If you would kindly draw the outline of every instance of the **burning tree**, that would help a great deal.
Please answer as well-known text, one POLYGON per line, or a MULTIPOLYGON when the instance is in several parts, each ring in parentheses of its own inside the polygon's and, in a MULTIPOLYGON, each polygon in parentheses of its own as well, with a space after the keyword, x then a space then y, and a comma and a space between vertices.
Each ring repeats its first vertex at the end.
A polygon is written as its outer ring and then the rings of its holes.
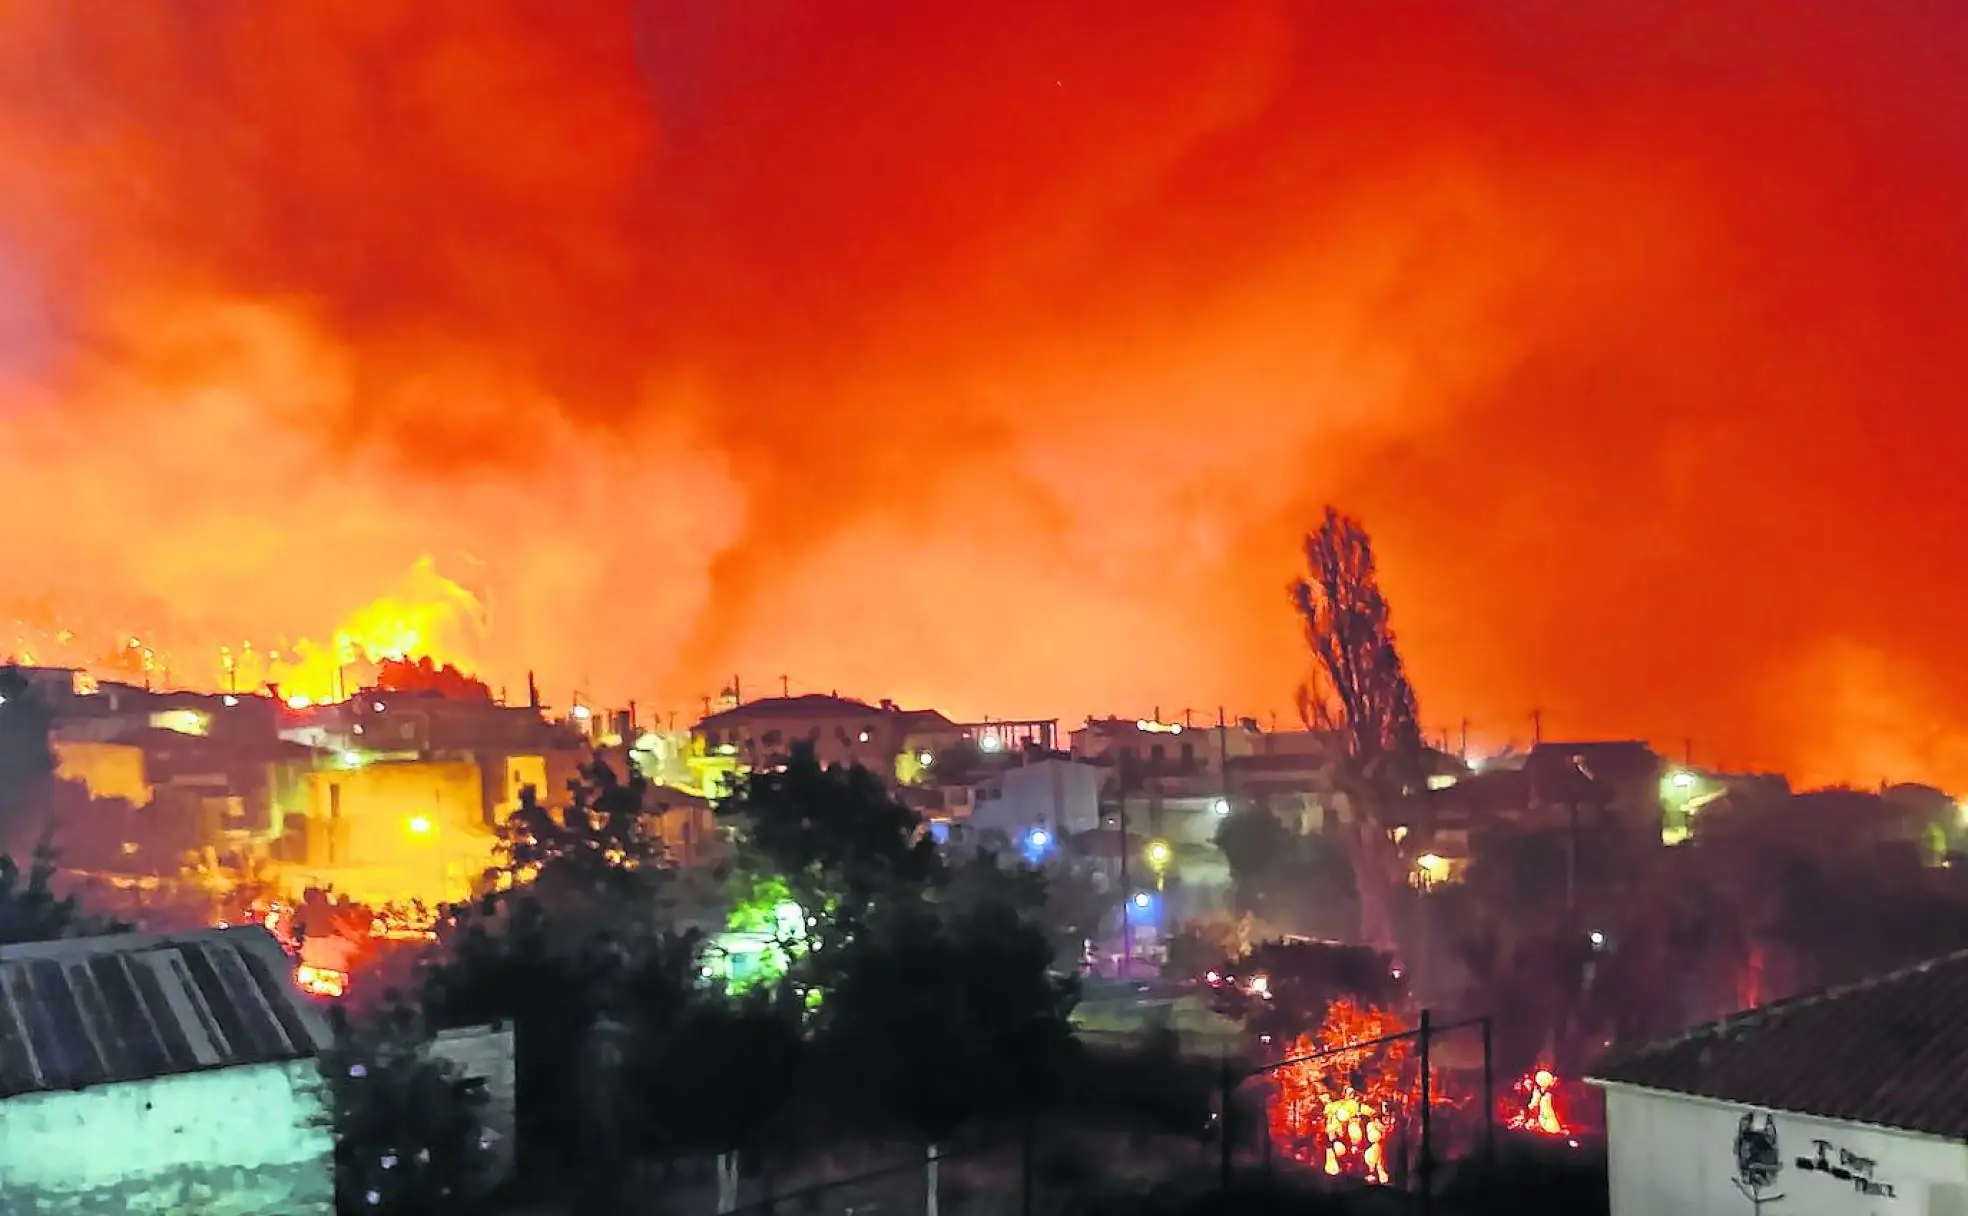
POLYGON ((1332 1176, 1356 1178, 1383 1184, 1390 1181, 1390 1164, 1420 1097, 1415 1044, 1410 1038, 1352 1050, 1333 1050, 1349 1044, 1372 1042, 1410 1029, 1397 1013, 1341 999, 1332 1004, 1317 1034, 1299 1037, 1288 1049, 1287 1058, 1296 1061, 1275 1069, 1269 1114, 1273 1141, 1283 1152, 1332 1176), (1333 1052, 1315 1059, 1304 1059, 1320 1052, 1333 1052))
POLYGON ((1417 704, 1395 641, 1389 606, 1380 588, 1371 540, 1360 522, 1328 506, 1320 528, 1305 539, 1306 574, 1289 587, 1314 661, 1310 678, 1299 690, 1299 708, 1308 728, 1331 736, 1342 750, 1330 775, 1351 808, 1350 848, 1360 904, 1362 937, 1378 949, 1397 949, 1391 901, 1405 881, 1405 869, 1388 835, 1384 816, 1420 782, 1422 751, 1417 704))

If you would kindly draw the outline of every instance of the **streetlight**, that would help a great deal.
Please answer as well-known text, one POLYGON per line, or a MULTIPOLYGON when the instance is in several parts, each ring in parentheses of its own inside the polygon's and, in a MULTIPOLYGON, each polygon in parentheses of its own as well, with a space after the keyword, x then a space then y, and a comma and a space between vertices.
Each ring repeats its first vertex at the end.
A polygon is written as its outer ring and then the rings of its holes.
POLYGON ((410 817, 406 824, 408 831, 415 836, 429 836, 435 828, 429 817, 420 814, 410 817))
POLYGON ((1164 872, 1172 857, 1172 850, 1165 841, 1158 840, 1148 843, 1146 857, 1149 865, 1156 872, 1159 886, 1164 872))
POLYGON ((1217 817, 1224 817, 1230 813, 1231 807, 1228 799, 1219 797, 1212 802, 1212 811, 1217 817))

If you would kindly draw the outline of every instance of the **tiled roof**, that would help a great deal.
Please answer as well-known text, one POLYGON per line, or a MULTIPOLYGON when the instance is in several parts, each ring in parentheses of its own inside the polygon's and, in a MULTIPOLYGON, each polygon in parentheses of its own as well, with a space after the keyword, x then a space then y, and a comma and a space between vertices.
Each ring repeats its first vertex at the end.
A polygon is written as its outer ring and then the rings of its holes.
POLYGON ((1741 1013, 1668 1040, 1613 1053, 1591 1072, 1591 1080, 1691 1095, 1767 1109, 1968 1140, 1968 1093, 1961 1081, 1968 1073, 1968 952, 1961 952, 1854 985, 1821 991, 1741 1013))
POLYGON ((125 935, 0 948, 0 1098, 312 1056, 327 1042, 327 1031, 318 1013, 303 1004, 292 982, 292 962, 265 928, 250 926, 169 937, 125 935))

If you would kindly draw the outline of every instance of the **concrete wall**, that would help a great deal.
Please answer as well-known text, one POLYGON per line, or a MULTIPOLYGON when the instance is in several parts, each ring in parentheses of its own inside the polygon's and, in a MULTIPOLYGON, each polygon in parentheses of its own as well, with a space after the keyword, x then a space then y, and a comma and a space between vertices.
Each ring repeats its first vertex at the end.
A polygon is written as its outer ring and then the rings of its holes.
POLYGON ((431 1047, 432 1055, 457 1065, 466 1076, 484 1079, 489 1099, 482 1115, 491 1136, 490 1148, 497 1172, 487 1183, 503 1180, 512 1169, 515 1128, 515 1074, 513 1034, 509 1026, 481 1026, 439 1032, 431 1047))
POLYGON ((1968 1145, 1912 1134, 1610 1085, 1607 1090, 1611 1216, 1743 1216, 1758 1207, 1777 1216, 1968 1216, 1968 1145), (1775 1129, 1777 1167, 1770 1185, 1753 1192, 1744 1186, 1736 1148, 1746 1115, 1757 1132, 1775 1129), (1821 1148, 1828 1165, 1851 1175, 1845 1179, 1816 1168, 1821 1148))
POLYGON ((58 1093, 23 1095, 0 1102, 0 1204, 10 1216, 32 1213, 64 1214, 196 1213, 200 1216, 329 1216, 333 1209, 332 1137, 324 1124, 314 1060, 247 1066, 58 1093))

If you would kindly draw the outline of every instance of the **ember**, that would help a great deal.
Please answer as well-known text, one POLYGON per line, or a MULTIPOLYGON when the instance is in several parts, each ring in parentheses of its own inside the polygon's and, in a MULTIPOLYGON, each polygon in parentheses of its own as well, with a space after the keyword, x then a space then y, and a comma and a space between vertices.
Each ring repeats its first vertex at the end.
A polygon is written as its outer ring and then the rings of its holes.
POLYGON ((1556 1100, 1557 1078, 1551 1070, 1539 1066, 1517 1082, 1512 1095, 1504 1098, 1499 1114, 1505 1126, 1512 1130, 1562 1138, 1571 1137, 1572 1130, 1558 1111, 1556 1100))
MULTIPOLYGON (((1286 1065, 1276 1070, 1270 1108, 1271 1136, 1282 1151, 1329 1174, 1383 1183, 1389 1182, 1390 1147, 1415 1101, 1415 1078, 1411 1076, 1414 1042, 1403 1040, 1286 1065)), ((1360 1006, 1344 998, 1331 1004, 1325 1022, 1315 1036, 1300 1036, 1286 1053, 1289 1059, 1398 1034, 1408 1028, 1395 1013, 1360 1006)))

